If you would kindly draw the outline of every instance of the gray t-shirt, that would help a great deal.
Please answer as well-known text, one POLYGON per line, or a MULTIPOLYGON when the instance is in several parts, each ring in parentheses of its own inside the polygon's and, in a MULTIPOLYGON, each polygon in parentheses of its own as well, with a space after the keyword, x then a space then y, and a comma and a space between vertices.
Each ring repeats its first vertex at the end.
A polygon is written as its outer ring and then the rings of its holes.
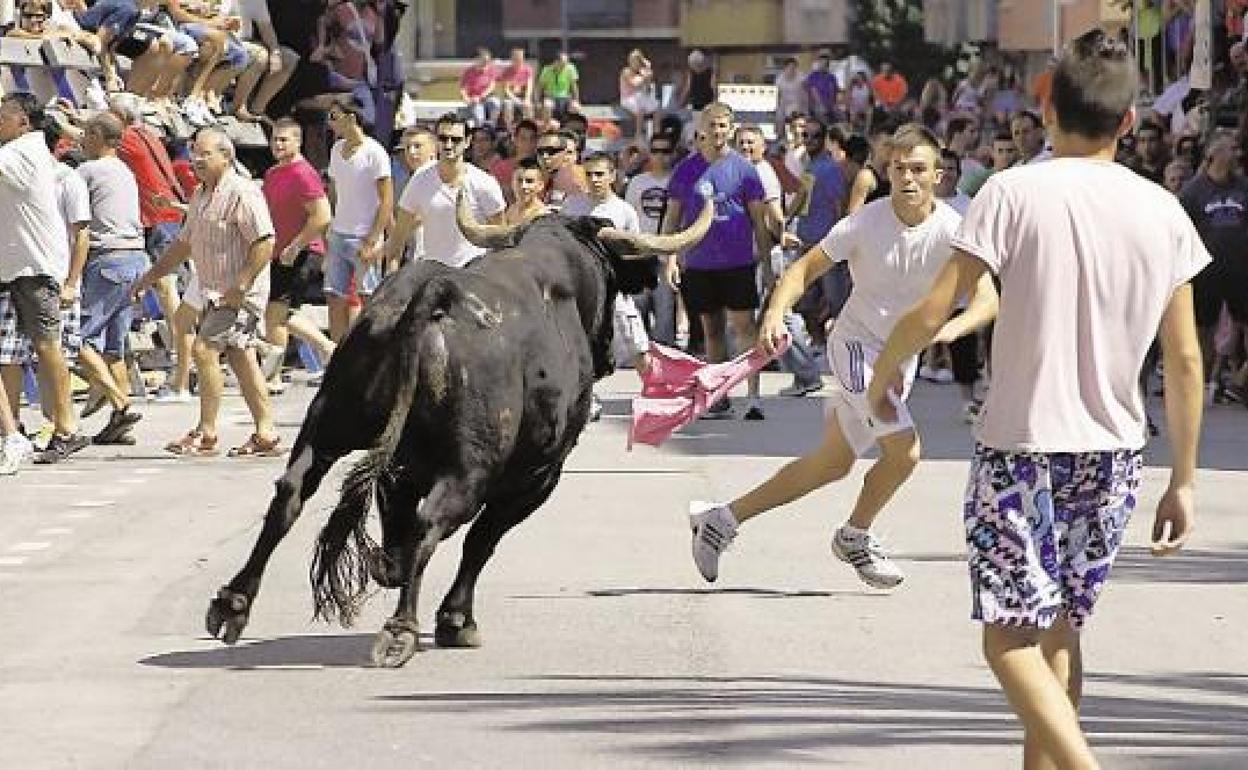
POLYGON ((92 250, 144 249, 145 244, 140 217, 139 194, 136 181, 131 171, 119 158, 111 156, 85 162, 79 166, 78 172, 86 183, 90 195, 91 217, 89 228, 89 242, 92 250))

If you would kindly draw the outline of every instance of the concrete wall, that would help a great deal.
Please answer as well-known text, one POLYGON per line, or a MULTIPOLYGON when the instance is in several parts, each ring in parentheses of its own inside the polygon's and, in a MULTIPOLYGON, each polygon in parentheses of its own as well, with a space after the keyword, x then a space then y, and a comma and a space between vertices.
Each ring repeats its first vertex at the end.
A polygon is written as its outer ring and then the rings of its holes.
POLYGON ((784 22, 783 3, 778 0, 684 0, 681 24, 681 40, 688 47, 772 46, 783 41, 784 22))

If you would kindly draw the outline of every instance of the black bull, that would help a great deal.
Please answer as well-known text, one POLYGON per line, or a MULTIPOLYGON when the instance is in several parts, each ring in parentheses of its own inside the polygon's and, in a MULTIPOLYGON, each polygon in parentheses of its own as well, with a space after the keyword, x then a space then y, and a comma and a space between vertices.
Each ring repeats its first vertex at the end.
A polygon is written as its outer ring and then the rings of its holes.
POLYGON ((248 561, 210 603, 205 623, 210 634, 234 644, 248 621, 267 561, 335 462, 353 450, 369 450, 346 476, 339 501, 321 532, 311 570, 316 616, 350 625, 362 603, 369 580, 400 591, 396 609, 379 634, 372 653, 376 665, 402 666, 418 648, 417 602, 422 574, 438 543, 471 520, 458 572, 436 615, 436 643, 441 646, 478 646, 473 607, 474 583, 502 536, 541 505, 556 486, 566 459, 588 419, 593 381, 611 371, 612 305, 618 288, 636 292, 639 263, 624 256, 675 251, 699 240, 712 222, 711 204, 686 232, 661 237, 619 233, 602 219, 547 216, 521 229, 475 224, 461 200, 459 224, 471 241, 495 250, 460 270, 427 260, 408 264, 382 285, 334 354, 320 389, 311 404, 248 561), (369 537, 364 524, 375 496, 383 535, 380 547, 369 537))

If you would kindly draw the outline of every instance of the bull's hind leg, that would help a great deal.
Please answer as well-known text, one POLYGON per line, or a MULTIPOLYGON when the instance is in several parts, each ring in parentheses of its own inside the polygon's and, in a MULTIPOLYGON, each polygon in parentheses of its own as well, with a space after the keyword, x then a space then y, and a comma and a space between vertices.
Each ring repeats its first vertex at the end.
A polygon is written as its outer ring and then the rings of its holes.
POLYGON ((490 500, 467 534, 457 575, 437 614, 435 641, 439 647, 480 647, 480 639, 473 613, 473 605, 476 583, 482 569, 493 554, 498 543, 507 531, 526 518, 546 501, 556 485, 559 477, 558 468, 529 491, 520 495, 490 500))
POLYGON ((404 665, 419 648, 417 605, 423 573, 439 542, 452 534, 480 511, 486 478, 480 474, 469 477, 444 477, 437 480, 419 509, 411 533, 411 566, 399 597, 394 615, 388 619, 376 639, 372 653, 374 665, 393 668, 404 665))
POLYGON ((378 511, 382 530, 382 543, 380 547, 373 548, 367 556, 370 575, 377 584, 385 588, 400 588, 405 584, 410 573, 413 549, 415 545, 414 530, 420 500, 427 493, 427 489, 423 489, 415 475, 403 468, 393 473, 383 473, 378 481, 377 492, 378 511))
POLYGON ((229 644, 235 643, 245 627, 260 586, 262 574, 274 550, 300 515, 305 503, 317 490, 321 482, 336 461, 349 451, 343 448, 326 448, 322 446, 323 421, 333 412, 326 408, 324 393, 318 395, 310 408, 283 475, 279 478, 259 536, 245 565, 210 603, 205 620, 207 632, 229 644))

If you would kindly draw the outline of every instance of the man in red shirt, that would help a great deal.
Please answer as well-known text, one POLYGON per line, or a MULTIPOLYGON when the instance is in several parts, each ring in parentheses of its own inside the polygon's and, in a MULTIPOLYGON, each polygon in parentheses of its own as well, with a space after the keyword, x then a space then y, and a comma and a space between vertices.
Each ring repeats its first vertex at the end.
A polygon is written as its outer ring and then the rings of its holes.
POLYGON ((480 126, 491 120, 499 108, 499 101, 493 94, 498 74, 493 61, 492 53, 486 48, 478 48, 478 58, 461 74, 460 83, 461 98, 469 106, 473 126, 480 126))
POLYGON ((872 80, 872 90, 878 104, 890 111, 896 110, 906 98, 908 94, 908 83, 902 75, 894 70, 891 62, 882 62, 879 71, 872 80))
MULTIPOLYGON (((140 220, 145 232, 147 252, 154 261, 159 259, 181 230, 183 213, 176 205, 161 205, 168 202, 184 205, 189 195, 179 182, 170 157, 161 138, 143 122, 141 103, 130 94, 116 94, 110 101, 110 110, 125 126, 117 155, 133 173, 140 191, 140 220)), ((198 324, 198 315, 194 309, 181 303, 177 291, 176 276, 168 276, 154 286, 162 312, 171 325, 175 341, 175 369, 166 388, 154 399, 159 402, 186 403, 190 401, 189 382, 193 334, 189 333, 198 324)))
MULTIPOLYGON (((263 190, 275 231, 274 258, 271 268, 269 301, 265 311, 265 339, 284 354, 291 332, 315 347, 323 364, 333 352, 335 346, 312 321, 290 311, 298 309, 316 279, 314 275, 316 258, 324 254, 324 233, 331 220, 331 209, 324 185, 318 172, 301 154, 302 129, 295 120, 284 118, 275 123, 269 147, 277 163, 265 173, 263 190)), ((267 371, 270 393, 280 389, 280 359, 275 371, 267 371)))

